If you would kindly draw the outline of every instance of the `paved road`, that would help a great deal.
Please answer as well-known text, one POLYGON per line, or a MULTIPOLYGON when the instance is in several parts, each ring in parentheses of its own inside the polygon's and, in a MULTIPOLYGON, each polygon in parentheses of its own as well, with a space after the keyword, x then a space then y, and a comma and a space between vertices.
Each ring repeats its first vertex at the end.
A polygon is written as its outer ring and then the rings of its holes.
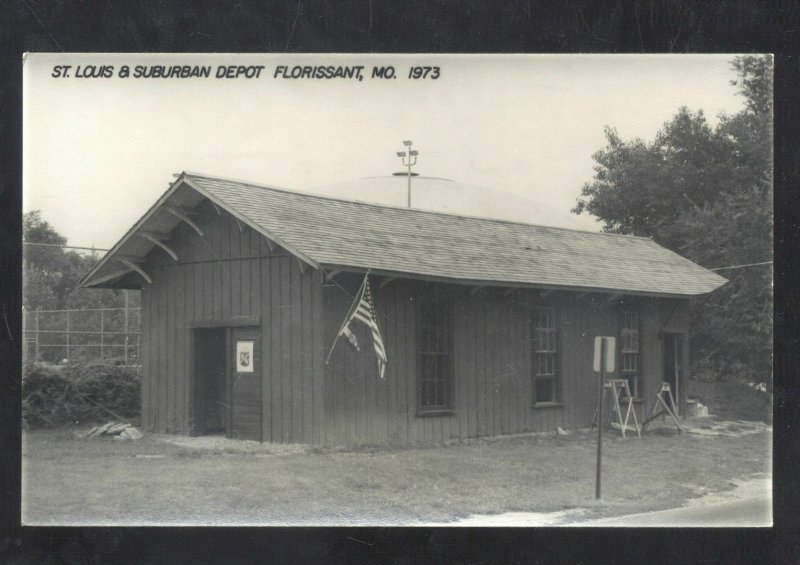
POLYGON ((768 527, 772 525, 772 477, 761 476, 745 480, 734 481, 736 488, 725 492, 711 493, 691 500, 687 506, 667 510, 596 519, 588 518, 592 512, 588 509, 573 509, 557 512, 544 513, 512 512, 496 515, 474 515, 453 523, 427 525, 500 527, 531 527, 554 526, 577 527, 656 527, 663 526, 686 527, 768 527))
POLYGON ((767 527, 772 525, 772 507, 770 499, 761 496, 707 504, 699 504, 691 506, 667 510, 598 520, 573 524, 584 526, 636 526, 651 527, 666 526, 689 527, 767 527))

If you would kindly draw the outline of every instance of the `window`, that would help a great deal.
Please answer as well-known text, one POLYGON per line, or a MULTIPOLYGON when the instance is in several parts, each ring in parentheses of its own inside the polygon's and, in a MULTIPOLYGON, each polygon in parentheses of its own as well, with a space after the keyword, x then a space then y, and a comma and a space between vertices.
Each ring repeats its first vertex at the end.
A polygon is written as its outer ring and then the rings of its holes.
POLYGON ((631 393, 634 397, 640 397, 640 391, 639 389, 640 359, 638 314, 634 311, 622 311, 621 336, 621 357, 620 376, 628 381, 629 386, 631 393))
POLYGON ((418 404, 420 413, 434 413, 452 410, 453 406, 452 317, 452 301, 434 285, 424 285, 419 296, 417 315, 418 386, 418 404))
POLYGON ((555 308, 549 307, 536 307, 533 312, 532 325, 533 351, 533 403, 558 402, 559 390, 559 385, 557 365, 557 341, 555 317, 555 308))

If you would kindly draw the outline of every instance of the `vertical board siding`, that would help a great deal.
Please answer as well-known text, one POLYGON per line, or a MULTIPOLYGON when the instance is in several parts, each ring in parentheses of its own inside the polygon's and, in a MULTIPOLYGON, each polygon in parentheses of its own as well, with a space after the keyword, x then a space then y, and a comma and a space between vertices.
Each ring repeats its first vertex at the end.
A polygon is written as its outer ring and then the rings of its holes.
MULTIPOLYGON (((396 279, 381 287, 379 276, 371 280, 375 306, 389 361, 385 379, 380 379, 370 333, 361 323, 354 324, 360 352, 340 339, 327 366, 324 359, 364 276, 342 273, 325 282, 321 273, 310 268, 302 272, 297 260, 278 247, 271 253, 263 236, 240 226, 226 213, 217 214, 210 205, 201 205, 196 220, 206 234, 203 239, 181 223, 170 233, 170 244, 180 256, 177 263, 157 248, 148 255, 144 267, 155 282, 142 291, 142 423, 149 432, 192 433, 191 325, 232 320, 240 316, 260 318, 261 369, 258 378, 240 382, 233 399, 245 412, 234 410, 233 435, 260 436, 264 442, 351 444, 436 442, 451 439, 590 426, 596 403, 597 377, 591 369, 595 335, 619 336, 619 305, 609 303, 608 296, 560 292, 543 299, 533 290, 483 289, 472 294, 470 287, 443 284, 442 289, 452 295, 454 328, 452 350, 454 373, 452 414, 420 417, 417 412, 416 299, 420 286, 411 280, 396 279), (556 307, 561 403, 551 406, 532 407, 531 309, 538 303, 556 307)), ((687 300, 625 297, 623 307, 635 307, 639 311, 643 402, 637 407, 641 415, 648 411, 663 378, 662 332, 688 333, 689 321, 687 300)))
MULTIPOLYGON (((175 392, 177 379, 176 376, 176 361, 179 355, 167 355, 167 378, 165 382, 166 396, 165 394, 166 412, 165 432, 170 433, 175 433, 175 429, 174 424, 176 420, 175 409, 175 392)), ((172 269, 169 269, 170 273, 166 279, 167 283, 166 287, 167 317, 166 330, 167 328, 166 343, 171 343, 177 352, 177 345, 175 341, 176 327, 176 296, 177 278, 180 270, 176 267, 172 269)))
POLYGON ((324 320, 322 306, 322 274, 316 270, 312 276, 310 295, 311 321, 311 356, 310 363, 313 382, 312 386, 313 422, 313 443, 318 444, 323 443, 324 415, 324 398, 325 374, 322 364, 326 352, 323 334, 323 324, 324 320))
POLYGON ((232 388, 232 427, 231 436, 235 438, 261 440, 261 378, 260 374, 248 375, 235 376, 232 388))
MULTIPOLYGON (((151 365, 152 358, 150 340, 151 333, 150 326, 150 322, 153 318, 152 313, 151 300, 152 292, 150 286, 143 286, 140 297, 140 358, 142 375, 152 375, 153 371, 151 365)), ((141 416, 143 428, 147 431, 152 431, 151 423, 147 418, 152 411, 151 406, 150 393, 151 379, 142 378, 141 384, 142 404, 142 412, 141 416)))
MULTIPOLYGON (((162 376, 159 380, 159 384, 157 398, 158 412, 158 419, 157 432, 166 433, 167 414, 166 410, 167 402, 167 386, 173 375, 170 375, 168 364, 172 353, 167 352, 158 356, 159 362, 159 371, 162 376)), ((157 288, 159 305, 158 342, 160 348, 161 344, 168 344, 167 336, 170 323, 168 305, 169 279, 165 276, 167 268, 159 266, 155 275, 165 282, 157 288)))
POLYGON ((315 387, 322 386, 322 329, 313 327, 322 320, 321 305, 321 280, 316 272, 301 273, 296 259, 279 250, 271 254, 263 237, 247 228, 241 229, 227 213, 218 214, 209 203, 199 205, 195 220, 204 232, 204 238, 180 223, 170 234, 170 245, 180 257, 177 262, 156 248, 147 257, 143 268, 155 281, 142 290, 143 351, 142 356, 142 421, 147 430, 174 433, 192 433, 192 382, 191 335, 193 324, 216 323, 222 325, 241 316, 260 318, 260 371, 252 378, 240 379, 234 392, 233 435, 261 438, 265 441, 307 443, 321 443, 322 437, 314 438, 314 419, 323 420, 323 393, 314 394, 315 387))
POLYGON ((274 354, 272 347, 274 334, 272 329, 273 321, 272 310, 273 306, 271 296, 270 259, 264 258, 258 260, 259 268, 255 288, 259 289, 262 318, 262 373, 263 377, 262 396, 262 437, 264 441, 274 442, 274 426, 273 399, 274 389, 272 385, 271 376, 273 372, 274 354))
POLYGON ((291 294, 291 272, 279 261, 279 268, 275 270, 278 274, 277 292, 276 296, 279 311, 278 315, 281 347, 280 352, 276 356, 279 360, 279 378, 280 394, 278 399, 281 405, 280 437, 282 443, 290 442, 292 435, 292 383, 291 379, 292 363, 291 348, 283 345, 291 343, 292 335, 291 317, 292 313, 291 294))
MULTIPOLYGON (((362 350, 357 352, 340 339, 325 371, 323 441, 334 444, 436 442, 448 439, 553 430, 559 426, 566 428, 588 428, 596 407, 598 378, 591 368, 595 335, 619 336, 619 305, 606 295, 581 295, 562 292, 543 300, 536 292, 521 289, 507 295, 505 289, 484 289, 473 294, 468 288, 450 285, 454 303, 454 413, 442 416, 418 416, 417 409, 415 323, 415 296, 419 285, 411 281, 397 279, 380 288, 380 278, 375 276, 372 282, 379 321, 389 360, 385 382, 378 378, 370 335, 358 322, 352 326, 362 350), (532 407, 531 309, 538 304, 556 307, 557 317, 561 401, 554 405, 532 407)), ((689 323, 684 301, 639 298, 630 300, 640 314, 640 335, 644 389, 649 395, 661 381, 661 354, 658 335, 672 310, 668 331, 684 331, 689 323)), ((362 276, 341 274, 323 287, 324 337, 327 352, 362 280, 362 276)), ((638 414, 643 414, 649 399, 637 406, 638 414)))

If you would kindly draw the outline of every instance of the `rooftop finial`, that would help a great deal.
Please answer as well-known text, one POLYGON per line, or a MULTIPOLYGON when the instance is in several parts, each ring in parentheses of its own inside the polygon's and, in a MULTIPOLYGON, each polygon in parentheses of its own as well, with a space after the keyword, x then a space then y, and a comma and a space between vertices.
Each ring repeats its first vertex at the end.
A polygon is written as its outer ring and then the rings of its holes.
POLYGON ((412 149, 412 141, 410 140, 403 141, 403 145, 409 149, 407 151, 398 151, 397 156, 401 158, 403 165, 407 167, 408 191, 408 202, 407 206, 411 208, 411 178, 412 176, 411 167, 415 165, 417 161, 418 151, 412 149))

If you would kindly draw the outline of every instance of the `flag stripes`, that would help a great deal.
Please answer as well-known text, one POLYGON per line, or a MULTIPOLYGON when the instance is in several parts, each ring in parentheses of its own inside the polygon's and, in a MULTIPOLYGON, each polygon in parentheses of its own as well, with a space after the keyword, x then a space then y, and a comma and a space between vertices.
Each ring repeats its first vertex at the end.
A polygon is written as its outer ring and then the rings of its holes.
POLYGON ((370 328, 372 335, 374 348, 378 359, 378 367, 381 378, 384 378, 385 371, 385 367, 387 360, 384 346, 377 323, 377 317, 374 309, 369 282, 365 276, 364 288, 361 299, 353 315, 353 318, 360 320, 370 328))
POLYGON ((331 354, 339 337, 344 335, 355 349, 359 351, 358 341, 349 326, 353 319, 358 320, 368 326, 371 332, 373 344, 377 358, 379 376, 384 379, 387 360, 385 349, 377 322, 377 317, 374 307, 367 273, 354 303, 355 307, 351 306, 347 317, 341 328, 331 349, 331 354))

